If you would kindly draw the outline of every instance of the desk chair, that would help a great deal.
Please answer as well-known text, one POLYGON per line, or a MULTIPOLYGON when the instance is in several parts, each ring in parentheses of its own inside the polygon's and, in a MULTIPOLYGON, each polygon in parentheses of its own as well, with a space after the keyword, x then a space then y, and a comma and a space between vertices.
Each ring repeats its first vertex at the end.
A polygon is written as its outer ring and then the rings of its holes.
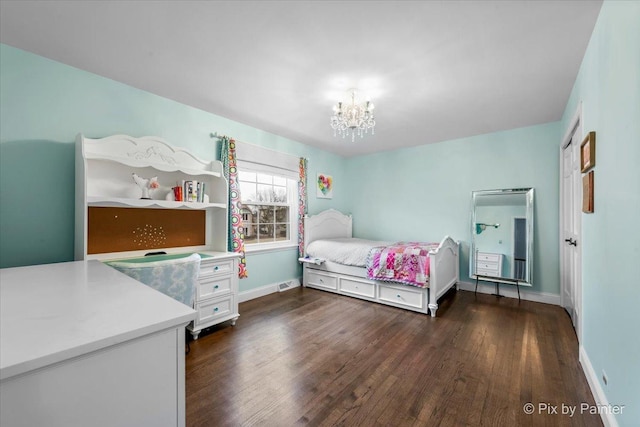
MULTIPOLYGON (((198 279, 201 258, 199 254, 195 253, 186 257, 154 261, 146 261, 143 259, 139 259, 127 261, 117 261, 107 262, 108 265, 150 287, 159 291, 190 307, 193 307, 198 279)), ((189 351, 189 345, 187 342, 187 354, 189 351)))

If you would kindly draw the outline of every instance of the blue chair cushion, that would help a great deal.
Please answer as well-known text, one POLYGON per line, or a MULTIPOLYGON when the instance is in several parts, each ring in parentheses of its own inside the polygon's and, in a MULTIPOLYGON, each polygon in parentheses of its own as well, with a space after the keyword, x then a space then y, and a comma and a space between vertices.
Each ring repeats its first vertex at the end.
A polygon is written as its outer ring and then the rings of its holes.
POLYGON ((106 263, 121 272, 191 307, 193 306, 198 278, 201 256, 195 253, 186 257, 148 262, 124 261, 112 261, 106 263))

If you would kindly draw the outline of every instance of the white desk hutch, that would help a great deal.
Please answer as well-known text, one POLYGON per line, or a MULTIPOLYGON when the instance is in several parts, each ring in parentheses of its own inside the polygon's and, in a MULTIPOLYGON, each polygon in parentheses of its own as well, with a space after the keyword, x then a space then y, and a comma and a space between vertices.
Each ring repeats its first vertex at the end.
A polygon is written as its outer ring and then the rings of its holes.
POLYGON ((91 139, 79 134, 76 141, 76 227, 75 258, 107 260, 142 257, 150 253, 180 254, 198 252, 202 258, 195 303, 196 319, 188 327, 195 340, 203 329, 228 320, 234 325, 238 317, 238 254, 227 252, 228 208, 228 186, 220 161, 203 161, 187 151, 173 146, 158 137, 135 138, 121 134, 100 139, 91 139), (175 201, 173 187, 182 186, 185 181, 204 183, 204 196, 195 201, 175 201), (133 173, 140 179, 157 178, 157 188, 150 190, 149 199, 142 199, 143 191, 133 180, 133 173))

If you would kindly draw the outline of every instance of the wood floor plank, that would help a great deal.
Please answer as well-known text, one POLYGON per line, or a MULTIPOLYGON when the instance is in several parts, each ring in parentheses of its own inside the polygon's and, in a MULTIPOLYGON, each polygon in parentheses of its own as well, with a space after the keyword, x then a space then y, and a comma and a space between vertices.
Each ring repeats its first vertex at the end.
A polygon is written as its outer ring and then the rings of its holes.
POLYGON ((569 318, 561 307, 461 291, 449 293, 441 303, 437 318, 312 289, 299 288, 249 301, 240 305, 241 316, 235 328, 225 323, 202 333, 199 340, 190 342, 191 351, 186 358, 187 426, 357 426, 515 426, 602 426, 599 415, 526 414, 523 410, 524 403, 557 405, 595 404, 578 362, 578 345, 569 318))

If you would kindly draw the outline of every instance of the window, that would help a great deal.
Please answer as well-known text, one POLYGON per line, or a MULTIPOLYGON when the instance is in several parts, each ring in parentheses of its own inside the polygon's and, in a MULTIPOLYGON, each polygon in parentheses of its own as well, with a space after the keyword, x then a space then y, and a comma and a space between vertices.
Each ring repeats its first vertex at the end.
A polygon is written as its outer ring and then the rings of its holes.
POLYGON ((245 248, 249 251, 255 249, 296 245, 297 241, 297 181, 289 177, 280 175, 276 172, 253 169, 251 165, 244 163, 238 169, 238 180, 240 188, 242 206, 241 213, 245 230, 245 248))
POLYGON ((242 142, 236 142, 237 154, 238 181, 241 199, 241 214, 245 231, 245 250, 248 252, 297 247, 298 241, 298 197, 299 157, 259 146, 242 142))

